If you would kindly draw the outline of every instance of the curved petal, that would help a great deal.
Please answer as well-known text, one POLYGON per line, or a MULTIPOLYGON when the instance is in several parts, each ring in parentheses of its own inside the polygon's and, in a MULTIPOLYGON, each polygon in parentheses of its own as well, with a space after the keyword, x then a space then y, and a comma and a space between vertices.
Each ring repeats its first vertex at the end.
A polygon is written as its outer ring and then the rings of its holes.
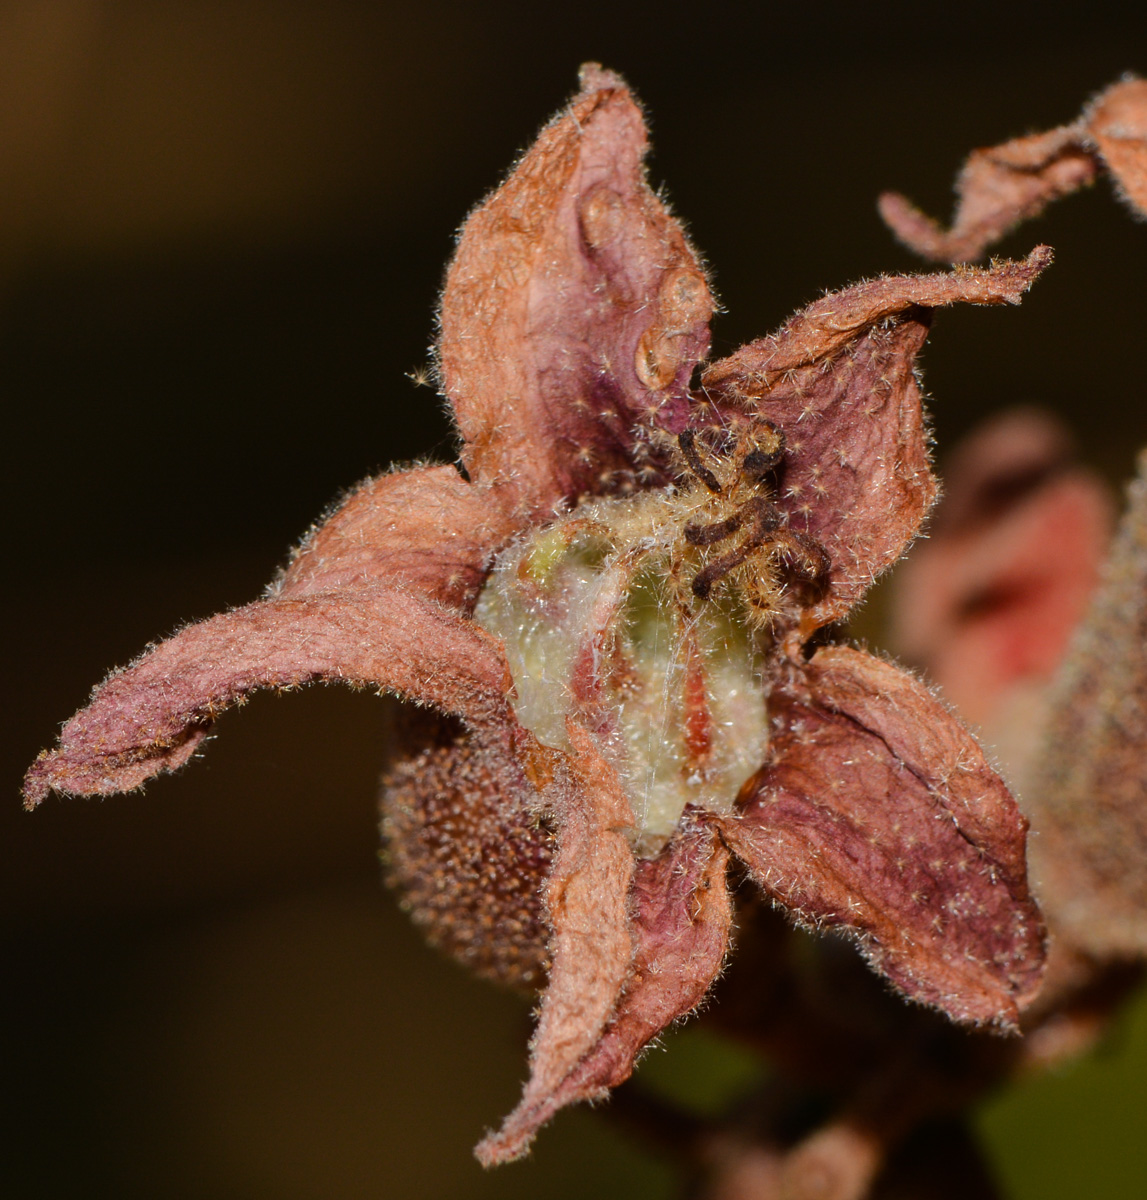
MULTIPOLYGON (((614 770, 603 758, 592 735, 571 719, 567 724, 570 747, 569 757, 553 751, 554 776, 541 789, 544 801, 555 811, 558 827, 557 848, 543 897, 552 934, 550 941, 551 970, 531 1048, 531 1074, 519 1104, 497 1133, 488 1135, 475 1151, 486 1165, 513 1160, 527 1152, 537 1127, 548 1118, 547 1103, 597 1041, 615 1008, 631 968, 635 948, 626 905, 636 863, 624 831, 633 828, 633 813, 614 770)), ((527 766, 527 775, 538 775, 539 765, 527 766)))
POLYGON ((106 794, 133 789, 158 772, 174 770, 190 757, 218 714, 260 687, 289 688, 318 680, 387 689, 462 717, 471 725, 508 728, 513 718, 506 695, 512 685, 501 644, 455 613, 407 589, 379 584, 256 603, 190 626, 150 650, 128 668, 115 672, 95 691, 91 703, 64 726, 57 750, 42 753, 25 777, 25 797, 31 808, 51 790, 77 794, 106 794))
POLYGON ((1052 260, 1049 247, 1037 247, 1024 262, 1003 262, 989 269, 877 279, 827 296, 796 315, 775 334, 749 344, 709 368, 702 379, 707 393, 724 404, 748 406, 783 430, 787 445, 778 499, 794 528, 817 539, 832 560, 827 597, 808 615, 812 629, 842 616, 854 606, 878 574, 897 560, 916 533, 937 492, 929 461, 921 394, 914 371, 915 357, 927 336, 931 309, 956 303, 1014 304, 1052 260))
POLYGON ((271 590, 273 596, 297 597, 375 582, 401 586, 451 606, 471 608, 494 550, 515 533, 516 524, 501 506, 496 492, 467 483, 452 466, 431 466, 386 473, 361 484, 314 527, 293 554, 291 563, 271 590))
POLYGON ((724 876, 729 855, 712 830, 702 827, 687 828, 655 859, 641 862, 635 872, 631 896, 635 949, 632 972, 616 1011, 596 1042, 554 1087, 520 1107, 497 1135, 489 1137, 478 1147, 478 1156, 487 1166, 517 1157, 527 1149, 536 1131, 561 1108, 576 1101, 597 1099, 629 1077, 642 1047, 675 1020, 689 1013, 703 1000, 721 968, 727 948, 731 917, 731 902, 724 876))
POLYGON ((1043 925, 1027 886, 1024 860, 1026 825, 1010 795, 965 727, 912 676, 861 651, 837 647, 818 651, 804 672, 772 697, 778 724, 773 761, 745 786, 741 816, 720 822, 732 851, 744 860, 766 892, 804 924, 841 927, 856 934, 872 965, 910 998, 939 1008, 955 1020, 1011 1026, 1038 989, 1043 963, 1043 925))
POLYGON ((707 352, 713 303, 702 269, 682 230, 648 186, 642 162, 648 140, 640 111, 621 78, 592 64, 582 70, 583 91, 545 128, 506 182, 468 218, 447 276, 441 307, 440 363, 442 380, 464 439, 463 460, 474 481, 497 484, 520 513, 540 518, 582 494, 604 494, 631 487, 643 464, 654 482, 662 471, 635 426, 683 427, 688 409, 688 384, 692 368, 707 352))
POLYGON ((879 210, 886 223, 906 246, 933 261, 962 262, 976 259, 1021 222, 1039 215, 1049 203, 1093 182, 1102 163, 1110 171, 1121 195, 1140 216, 1147 215, 1147 81, 1128 77, 1097 96, 1075 123, 972 152, 955 183, 958 201, 951 227, 946 229, 915 207, 902 195, 890 192, 880 196, 879 210))

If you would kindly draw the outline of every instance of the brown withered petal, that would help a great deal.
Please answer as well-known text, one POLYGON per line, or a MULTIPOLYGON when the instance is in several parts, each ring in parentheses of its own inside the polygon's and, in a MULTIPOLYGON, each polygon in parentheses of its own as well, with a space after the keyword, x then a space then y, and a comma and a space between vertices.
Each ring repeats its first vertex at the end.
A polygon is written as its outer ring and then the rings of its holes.
POLYGON ((634 826, 632 809, 613 768, 604 759, 592 735, 571 718, 567 722, 570 750, 567 762, 554 761, 554 777, 538 789, 557 822, 558 844, 543 895, 550 930, 551 970, 531 1045, 531 1073, 521 1100, 500 1131, 484 1140, 475 1153, 490 1163, 511 1160, 526 1152, 539 1121, 533 1114, 546 1105, 597 1042, 618 1001, 632 965, 635 946, 628 913, 628 894, 637 864, 624 832, 634 826))
POLYGON ((1043 926, 1027 888, 1024 859, 1026 822, 968 730, 917 680, 897 667, 849 647, 824 648, 771 699, 778 724, 772 760, 744 789, 741 815, 720 822, 731 850, 747 864, 762 887, 800 921, 817 927, 834 926, 853 932, 875 967, 911 999, 936 1007, 957 1021, 1011 1027, 1038 987, 1043 963, 1043 926))
POLYGON ((921 667, 1007 764, 1009 781, 1025 796, 1047 699, 1046 691, 1096 586, 1111 527, 1112 507, 1106 486, 1091 473, 1072 464, 1068 436, 1058 422, 1035 410, 1018 410, 993 419, 961 445, 945 473, 946 492, 928 540, 921 542, 895 576, 890 624, 895 652, 921 667))
POLYGON ((513 716, 506 696, 512 684, 501 643, 452 611, 404 588, 375 584, 352 589, 258 602, 190 626, 147 652, 130 667, 114 673, 96 689, 91 702, 64 726, 57 750, 41 754, 25 776, 25 797, 32 807, 50 791, 101 795, 133 789, 160 771, 173 770, 188 760, 221 711, 260 688, 289 688, 320 680, 383 688, 461 716, 476 726, 508 728, 513 716))
POLYGON ((464 439, 463 459, 473 480, 496 485, 523 516, 545 518, 558 505, 584 494, 606 494, 632 485, 635 475, 638 423, 680 430, 687 418, 689 374, 707 352, 713 303, 703 271, 680 228, 648 186, 642 164, 648 138, 639 109, 621 78, 591 64, 582 70, 582 92, 548 125, 505 183, 467 219, 446 282, 441 305, 440 365, 442 380, 464 439))
POLYGON ((1023 262, 1003 262, 983 270, 880 278, 822 298, 792 318, 777 333, 753 342, 709 367, 702 378, 705 391, 720 404, 747 406, 785 430, 788 448, 777 503, 787 511, 792 527, 813 537, 829 552, 832 584, 826 597, 806 618, 810 630, 841 617, 856 604, 876 576, 899 558, 916 533, 937 492, 930 465, 920 390, 914 372, 914 360, 927 335, 932 309, 956 303, 1015 304, 1052 260, 1051 248, 1040 245, 1023 262))
POLYGON ((1088 133, 1113 178, 1120 194, 1138 215, 1147 217, 1147 80, 1128 78, 1105 91, 1085 110, 1084 119, 1088 133))
POLYGON ((479 975, 528 992, 544 986, 548 932, 543 923, 541 890, 553 859, 554 835, 540 817, 538 796, 506 747, 471 738, 433 747, 392 767, 384 780, 382 808, 387 882, 401 894, 404 906, 430 942, 479 975))
POLYGON ((359 485, 335 510, 317 524, 294 553, 290 565, 271 591, 281 597, 295 597, 378 581, 407 588, 445 604, 471 609, 493 551, 510 537, 516 528, 492 491, 468 484, 452 466, 428 466, 384 474, 359 485))
POLYGON ((1147 730, 1147 455, 1140 455, 1138 476, 1130 488, 1128 509, 1120 525, 1096 598, 1074 641, 1055 686, 1051 712, 1027 805, 1039 834, 1032 844, 1033 877, 1058 936, 1083 952, 1101 956, 1141 956, 1147 952, 1147 730))
POLYGON ((1147 215, 1147 81, 1128 77, 1099 95, 1075 123, 972 152, 955 183, 958 201, 951 227, 946 230, 898 193, 884 193, 877 202, 882 217, 901 241, 923 257, 936 261, 963 262, 980 258, 990 246, 1023 221, 1037 216, 1053 201, 1092 183, 1103 165, 1110 171, 1119 192, 1139 215, 1147 215))
POLYGON ((688 824, 656 859, 642 861, 636 868, 631 895, 635 949, 632 971, 616 1011, 597 1042, 550 1094, 539 1097, 529 1109, 523 1105, 497 1134, 486 1139, 476 1151, 488 1166, 523 1154, 537 1130, 561 1108, 576 1101, 597 1099, 629 1077, 639 1053, 653 1038, 675 1020, 691 1012, 702 1001, 721 968, 727 950, 732 911, 725 875, 729 855, 712 829, 688 824))

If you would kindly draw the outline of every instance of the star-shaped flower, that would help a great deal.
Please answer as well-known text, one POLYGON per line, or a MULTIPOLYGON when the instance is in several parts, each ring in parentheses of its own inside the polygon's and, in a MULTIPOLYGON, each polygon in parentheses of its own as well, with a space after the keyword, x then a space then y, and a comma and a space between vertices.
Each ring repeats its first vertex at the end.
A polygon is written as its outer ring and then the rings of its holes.
POLYGON ((906 996, 965 1022, 1010 1028, 1040 983, 1044 928, 1025 881, 1025 821, 965 726, 915 678, 892 664, 824 637, 913 539, 935 495, 914 358, 940 305, 1015 303, 1052 258, 1047 247, 989 269, 873 280, 816 301, 775 332, 704 368, 714 301, 696 253, 645 179, 642 115, 621 78, 592 65, 583 70, 581 92, 552 120, 503 185, 467 219, 443 291, 438 364, 462 441, 462 467, 421 465, 366 481, 309 534, 263 600, 188 627, 108 678, 26 777, 29 805, 55 790, 89 795, 124 791, 189 760, 221 711, 256 689, 334 680, 391 691, 445 717, 390 773, 385 807, 392 876, 431 938, 485 973, 527 986, 544 983, 528 1085, 518 1109, 478 1149, 486 1163, 517 1157, 556 1109, 619 1084, 649 1040, 701 1002, 725 961, 733 910, 725 875, 732 855, 795 921, 849 931, 873 966, 906 996))

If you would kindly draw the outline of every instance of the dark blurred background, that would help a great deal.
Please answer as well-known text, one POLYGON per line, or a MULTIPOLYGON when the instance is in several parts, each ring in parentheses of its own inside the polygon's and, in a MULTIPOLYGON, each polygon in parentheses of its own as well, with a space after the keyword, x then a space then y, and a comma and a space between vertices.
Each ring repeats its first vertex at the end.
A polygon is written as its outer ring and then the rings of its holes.
MULTIPOLYGON (((379 883, 375 799, 386 704, 334 688, 257 701, 221 721, 219 741, 182 774, 108 802, 50 801, 32 816, 18 809, 19 774, 104 673, 182 623, 254 597, 304 529, 343 488, 395 459, 454 453, 440 400, 410 379, 426 364, 436 293, 455 227, 574 87, 577 64, 595 58, 626 74, 649 108, 656 146, 651 165, 712 265, 726 311, 715 324, 718 353, 765 332, 821 291, 876 272, 917 268, 878 223, 873 202, 882 188, 904 189, 930 212, 948 213, 952 175, 969 148, 1072 119, 1086 97, 1127 70, 1147 72, 1147 20, 1130 6, 983 3, 779 5, 588 0, 574 7, 507 1, 408 5, 331 0, 4 0, 0 5, 0 333, 6 526, 2 840, 3 1084, 9 1111, 0 1124, 0 1193, 16 1197, 217 1197, 223 1200, 672 1195, 673 1177, 589 1112, 566 1113, 542 1137, 532 1162, 483 1175, 469 1146, 513 1104, 524 1071, 527 1006, 471 980, 424 949, 379 883)), ((1006 254, 1051 241, 1058 261, 1020 310, 940 313, 925 361, 940 449, 994 408, 1022 401, 1051 405, 1074 425, 1086 455, 1119 481, 1147 436, 1143 373, 1147 237, 1102 183, 1007 239, 1006 254)), ((1147 1010, 1141 1006, 1092 1061, 997 1097, 979 1117, 979 1132, 1013 1198, 1147 1195, 1147 1010)), ((700 1079, 716 1060, 685 1035, 647 1073, 672 1079, 674 1056, 700 1079)))

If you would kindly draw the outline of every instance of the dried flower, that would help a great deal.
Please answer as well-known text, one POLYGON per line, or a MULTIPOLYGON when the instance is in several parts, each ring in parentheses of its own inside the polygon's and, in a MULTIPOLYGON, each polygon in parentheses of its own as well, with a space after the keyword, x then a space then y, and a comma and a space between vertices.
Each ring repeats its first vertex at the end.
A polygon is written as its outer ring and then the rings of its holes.
POLYGON ((385 807, 392 877, 431 938, 484 973, 530 988, 546 980, 523 1101, 477 1153, 488 1164, 523 1154, 538 1127, 565 1103, 598 1096, 627 1077, 642 1046, 702 1001, 725 960, 732 915, 726 865, 735 855, 771 900, 804 925, 849 931, 873 967, 906 996, 964 1022, 1012 1029, 1041 982, 1044 933, 1025 875, 1025 820, 962 722, 917 679, 894 665, 825 638, 914 537, 935 496, 914 358, 940 305, 1016 303, 1052 257, 1047 247, 988 269, 874 280, 818 300, 770 335, 703 369, 713 303, 705 273, 681 229, 645 181, 642 117, 622 79, 591 64, 576 95, 463 229, 442 297, 439 371, 461 435, 464 475, 449 466, 418 466, 364 482, 308 536, 263 600, 185 629, 105 681, 26 777, 29 805, 53 790, 91 795, 122 791, 188 761, 220 712, 256 689, 335 680, 392 691, 448 717, 390 771, 385 807))

